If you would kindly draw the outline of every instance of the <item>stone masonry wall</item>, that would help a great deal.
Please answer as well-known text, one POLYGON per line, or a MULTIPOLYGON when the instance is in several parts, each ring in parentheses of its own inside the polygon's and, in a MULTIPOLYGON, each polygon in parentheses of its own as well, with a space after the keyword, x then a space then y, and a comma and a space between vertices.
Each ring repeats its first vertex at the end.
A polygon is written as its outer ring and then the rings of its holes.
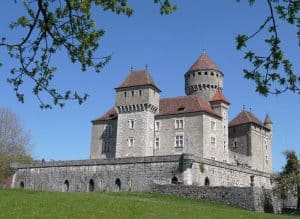
POLYGON ((161 185, 155 184, 152 188, 152 192, 162 193, 175 195, 187 198, 206 200, 227 204, 247 209, 261 212, 265 212, 280 213, 282 205, 281 201, 275 197, 272 196, 270 190, 265 190, 261 188, 255 187, 223 187, 193 186, 179 185, 181 184, 173 185, 161 185))
POLYGON ((116 180, 119 179, 121 183, 120 191, 150 191, 151 183, 170 184, 173 176, 176 175, 177 178, 182 181, 182 174, 177 172, 178 168, 178 162, 181 156, 162 156, 160 157, 121 158, 117 159, 95 160, 67 161, 62 161, 39 163, 31 165, 12 165, 12 168, 16 169, 13 182, 13 187, 16 188, 22 187, 22 183, 26 189, 32 189, 58 191, 65 191, 65 182, 68 181, 69 186, 68 191, 74 191, 85 192, 89 190, 90 180, 93 180, 94 186, 94 191, 119 191, 116 185, 116 180))

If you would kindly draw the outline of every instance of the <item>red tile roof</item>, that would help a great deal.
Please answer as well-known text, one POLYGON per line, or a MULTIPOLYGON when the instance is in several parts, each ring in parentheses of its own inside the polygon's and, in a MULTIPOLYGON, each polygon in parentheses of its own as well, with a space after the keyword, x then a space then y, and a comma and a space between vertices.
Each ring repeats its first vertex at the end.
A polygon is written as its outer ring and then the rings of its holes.
POLYGON ((229 126, 235 126, 243 124, 252 123, 259 125, 264 127, 263 123, 250 112, 244 110, 238 114, 229 124, 229 126))
POLYGON ((141 70, 139 71, 134 71, 130 73, 120 86, 117 87, 117 89, 120 88, 133 87, 137 86, 148 85, 152 86, 159 91, 161 90, 156 86, 156 85, 150 74, 147 70, 141 70))
POLYGON ((184 113, 197 112, 201 112, 201 111, 209 113, 215 115, 217 115, 211 108, 209 104, 206 101, 202 100, 200 96, 196 95, 190 95, 188 96, 177 97, 171 98, 165 98, 160 100, 159 113, 158 115, 170 115, 184 113))
POLYGON ((106 121, 116 119, 118 115, 117 116, 117 112, 114 106, 113 108, 112 108, 105 113, 105 114, 98 118, 94 120, 92 120, 92 122, 101 121, 106 121))
MULTIPOLYGON (((207 102, 201 99, 201 97, 197 95, 188 95, 190 96, 185 96, 170 98, 164 98, 160 100, 159 114, 157 115, 172 115, 184 113, 199 112, 206 112, 215 116, 219 116, 220 117, 217 113, 215 113, 207 102)), ((112 108, 102 116, 99 118, 92 121, 92 122, 101 121, 105 121, 112 120, 117 118, 117 112, 115 108, 112 108)))
POLYGON ((200 70, 213 70, 221 72, 220 71, 218 68, 208 56, 206 53, 202 53, 200 57, 196 61, 190 68, 189 71, 200 70))
POLYGON ((229 103, 223 94, 222 90, 220 89, 219 88, 211 99, 210 102, 215 102, 222 101, 228 104, 229 104, 229 103))

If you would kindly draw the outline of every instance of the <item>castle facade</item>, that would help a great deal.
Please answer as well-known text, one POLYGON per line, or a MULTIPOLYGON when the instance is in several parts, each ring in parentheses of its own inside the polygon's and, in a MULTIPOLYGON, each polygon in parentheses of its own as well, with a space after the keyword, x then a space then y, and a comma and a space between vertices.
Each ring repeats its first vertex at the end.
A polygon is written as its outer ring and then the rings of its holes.
MULTIPOLYGON (((249 111, 242 110, 235 118, 228 122, 228 113, 230 104, 223 94, 223 83, 224 75, 204 52, 185 74, 185 88, 186 96, 166 98, 160 98, 160 90, 147 70, 135 71, 130 72, 126 79, 115 89, 116 93, 115 105, 99 118, 92 121, 92 135, 90 159, 85 160, 40 162, 32 164, 11 164, 15 172, 12 181, 13 187, 22 188, 58 191, 156 191, 157 186, 176 184, 198 188, 202 186, 219 187, 224 193, 218 195, 226 196, 235 203, 239 204, 240 193, 233 194, 234 188, 238 187, 249 188, 253 195, 258 194, 251 188, 272 188, 270 177, 272 170, 272 122, 267 114, 263 123, 249 111), (230 188, 227 193, 224 188, 230 188)), ((201 192, 209 189, 200 189, 199 196, 203 196, 201 192)))
POLYGON ((92 121, 93 126, 90 158, 95 159, 173 155, 190 154, 204 158, 214 160, 268 173, 272 173, 272 150, 271 146, 272 134, 272 123, 268 115, 263 123, 250 112, 244 110, 228 123, 228 112, 230 104, 223 94, 223 83, 224 75, 204 52, 185 74, 185 90, 186 96, 167 98, 160 98, 160 90, 147 70, 137 71, 132 71, 116 90, 116 103, 109 111, 99 118, 92 121))

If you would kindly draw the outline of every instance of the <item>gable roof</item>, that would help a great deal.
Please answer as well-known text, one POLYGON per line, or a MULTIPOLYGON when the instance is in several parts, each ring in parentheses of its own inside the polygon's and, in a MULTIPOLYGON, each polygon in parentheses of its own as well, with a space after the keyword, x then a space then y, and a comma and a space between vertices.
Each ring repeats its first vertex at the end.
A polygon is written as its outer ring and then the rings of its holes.
POLYGON ((221 89, 218 89, 213 96, 210 101, 211 102, 216 102, 221 101, 227 103, 228 105, 230 104, 225 97, 221 89))
POLYGON ((185 96, 170 98, 164 98, 160 100, 159 110, 159 114, 157 115, 171 115, 184 113, 199 112, 206 112, 215 115, 219 116, 211 109, 210 105, 199 96, 197 95, 188 95, 190 96, 185 96))
POLYGON ((238 114, 229 124, 229 126, 235 126, 243 124, 252 123, 256 124, 260 126, 264 127, 263 123, 256 117, 250 112, 248 111, 244 111, 244 110, 238 114))
POLYGON ((126 78, 122 83, 121 85, 116 88, 116 89, 123 88, 139 86, 148 85, 152 86, 157 90, 160 92, 160 90, 156 85, 150 74, 147 70, 140 70, 138 71, 132 71, 126 78))
MULTIPOLYGON (((159 112, 156 116, 169 115, 173 115, 186 113, 199 112, 205 112, 211 114, 211 115, 221 117, 217 113, 213 111, 208 102, 204 101, 200 96, 196 95, 191 95, 187 96, 183 96, 171 98, 166 98, 160 99, 159 108, 159 112)), ((99 121, 107 121, 115 119, 118 117, 117 110, 113 107, 100 117, 94 120, 92 120, 93 123, 99 121)))
POLYGON ((196 61, 190 68, 189 71, 202 70, 213 70, 221 72, 218 68, 209 57, 206 53, 203 52, 199 58, 196 61))

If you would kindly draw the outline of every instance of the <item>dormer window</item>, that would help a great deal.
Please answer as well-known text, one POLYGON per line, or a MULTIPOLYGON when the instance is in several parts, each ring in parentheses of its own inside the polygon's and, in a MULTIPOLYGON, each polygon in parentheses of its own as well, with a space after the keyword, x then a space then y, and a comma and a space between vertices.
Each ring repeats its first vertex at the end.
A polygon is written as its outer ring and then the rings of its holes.
POLYGON ((184 107, 180 107, 176 110, 181 111, 182 111, 186 108, 184 107))

